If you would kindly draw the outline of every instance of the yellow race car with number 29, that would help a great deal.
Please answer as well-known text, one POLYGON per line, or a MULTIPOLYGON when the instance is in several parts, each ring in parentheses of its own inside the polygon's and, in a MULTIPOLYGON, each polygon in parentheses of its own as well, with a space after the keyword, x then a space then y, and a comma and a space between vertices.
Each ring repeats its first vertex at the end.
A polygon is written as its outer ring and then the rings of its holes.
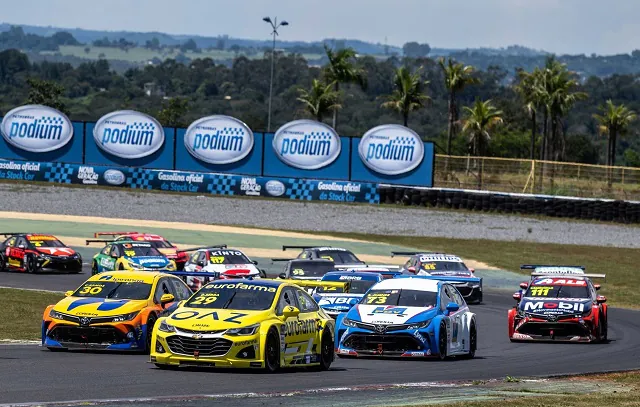
MULTIPOLYGON (((185 302, 181 302, 170 315, 158 319, 153 331, 151 347, 150 361, 160 368, 195 367, 217 367, 258 368, 273 372, 282 367, 299 366, 314 367, 327 371, 334 359, 334 341, 335 321, 322 310, 308 293, 298 285, 285 281, 261 279, 244 280, 217 280, 206 285, 185 302)), ((342 287, 347 283, 315 282, 305 282, 305 286, 312 285, 338 285, 342 287)))

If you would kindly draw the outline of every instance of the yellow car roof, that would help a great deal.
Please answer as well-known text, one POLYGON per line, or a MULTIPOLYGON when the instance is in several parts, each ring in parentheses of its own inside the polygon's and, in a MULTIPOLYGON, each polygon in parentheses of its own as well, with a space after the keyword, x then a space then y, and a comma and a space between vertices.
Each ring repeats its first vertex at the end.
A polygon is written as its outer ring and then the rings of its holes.
POLYGON ((144 283, 153 284, 155 279, 161 276, 168 276, 168 274, 158 272, 142 271, 128 271, 125 270, 121 271, 104 272, 94 275, 86 281, 101 281, 128 282, 138 281, 144 283))

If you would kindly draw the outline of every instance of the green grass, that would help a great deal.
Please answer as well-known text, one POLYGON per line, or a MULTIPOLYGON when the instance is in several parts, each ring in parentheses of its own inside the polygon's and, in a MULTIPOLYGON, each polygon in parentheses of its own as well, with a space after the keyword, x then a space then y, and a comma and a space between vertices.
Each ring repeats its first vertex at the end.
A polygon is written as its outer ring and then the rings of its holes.
POLYGON ((0 339, 31 340, 36 340, 40 339, 41 333, 41 325, 44 308, 49 305, 56 303, 63 298, 63 294, 27 290, 0 288, 0 308, 3 312, 3 316, 0 320, 0 339))
POLYGON ((353 233, 331 233, 332 236, 369 240, 428 251, 439 251, 456 254, 462 257, 477 260, 502 269, 518 272, 520 264, 538 264, 581 265, 586 266, 587 272, 596 273, 603 273, 607 275, 606 281, 595 281, 602 284, 601 294, 607 296, 608 304, 620 307, 640 308, 640 273, 637 268, 640 263, 640 250, 635 249, 522 242, 511 242, 465 239, 454 239, 427 237, 416 237, 369 235, 353 233))
POLYGON ((538 395, 534 393, 522 391, 520 396, 495 396, 487 400, 437 404, 438 406, 461 407, 603 407, 615 407, 640 406, 640 402, 637 395, 640 390, 640 372, 625 372, 589 377, 585 379, 601 382, 602 391, 585 394, 578 392, 569 394, 547 395, 538 395), (608 390, 612 384, 617 384, 614 391, 608 390), (624 386, 622 390, 618 389, 620 384, 624 386))

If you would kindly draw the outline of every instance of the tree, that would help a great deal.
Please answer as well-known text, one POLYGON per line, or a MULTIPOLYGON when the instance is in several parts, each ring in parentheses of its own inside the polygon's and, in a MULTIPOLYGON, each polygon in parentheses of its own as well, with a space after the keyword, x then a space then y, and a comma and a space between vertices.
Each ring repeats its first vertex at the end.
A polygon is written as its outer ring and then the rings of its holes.
MULTIPOLYGON (((334 88, 335 92, 340 92, 339 86, 341 83, 346 84, 358 84, 362 89, 366 89, 367 82, 364 70, 355 66, 356 52, 351 48, 344 48, 334 51, 325 45, 325 52, 329 62, 324 69, 324 74, 326 82, 334 83, 334 88)), ((332 126, 337 132, 337 108, 333 112, 333 121, 332 126)))
POLYGON ((170 127, 186 127, 186 123, 184 121, 184 117, 188 110, 188 106, 189 102, 188 99, 181 97, 176 97, 169 99, 168 103, 163 103, 163 108, 158 113, 157 117, 163 126, 170 127))
MULTIPOLYGON (((616 145, 618 135, 623 135, 627 130, 629 126, 638 116, 623 104, 616 105, 609 99, 604 106, 600 107, 602 114, 593 114, 599 125, 600 133, 608 135, 607 162, 607 166, 614 166, 616 161, 616 145)), ((612 178, 609 171, 608 182, 609 186, 612 184, 612 178)))
MULTIPOLYGON (((478 99, 471 108, 465 106, 464 109, 467 114, 463 126, 463 132, 468 135, 469 142, 472 147, 473 154, 477 156, 483 156, 485 153, 485 148, 491 138, 490 132, 496 126, 503 122, 502 116, 503 112, 494 107, 491 100, 483 101, 478 99)), ((482 188, 483 165, 478 166, 478 189, 482 188)))
POLYGON ((35 104, 48 106, 58 110, 64 113, 67 113, 65 104, 61 101, 61 97, 64 91, 63 87, 54 82, 47 81, 33 78, 28 78, 27 82, 31 88, 28 95, 27 104, 35 104))
POLYGON ((430 53, 431 47, 427 44, 420 44, 416 42, 408 42, 403 45, 403 53, 404 57, 414 58, 425 57, 430 53))
POLYGON ((333 89, 336 84, 332 83, 326 84, 316 79, 312 81, 311 89, 308 91, 304 89, 298 89, 301 96, 296 99, 305 105, 306 110, 319 122, 321 122, 326 114, 341 108, 339 101, 339 94, 333 89))
POLYGON ((182 52, 193 51, 199 50, 198 49, 198 47, 194 39, 189 39, 183 44, 182 45, 180 48, 182 52))
POLYGON ((524 102, 526 110, 531 120, 530 151, 530 159, 535 160, 535 144, 538 131, 537 120, 537 112, 543 108, 544 100, 544 93, 541 86, 542 72, 539 68, 535 68, 531 73, 521 70, 518 73, 519 82, 515 88, 524 102))
POLYGON ((447 152, 447 155, 451 155, 451 146, 454 130, 454 124, 457 115, 456 102, 456 95, 463 90, 467 86, 479 83, 478 79, 473 76, 475 69, 471 66, 457 63, 450 57, 446 64, 444 58, 439 58, 438 63, 444 75, 444 83, 449 93, 448 110, 447 152))
POLYGON ((425 93, 425 86, 430 82, 422 80, 420 72, 411 73, 407 67, 401 67, 396 70, 394 81, 395 89, 392 94, 388 96, 387 102, 383 103, 382 107, 395 110, 402 115, 404 127, 408 127, 408 119, 410 112, 423 108, 430 99, 425 93))

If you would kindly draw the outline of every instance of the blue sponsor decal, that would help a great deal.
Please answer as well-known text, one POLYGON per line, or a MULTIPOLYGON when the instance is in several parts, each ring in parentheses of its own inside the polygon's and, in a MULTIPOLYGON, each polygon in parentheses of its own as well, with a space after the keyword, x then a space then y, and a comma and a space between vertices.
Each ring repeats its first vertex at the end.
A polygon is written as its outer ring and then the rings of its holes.
POLYGON ((80 306, 98 303, 101 303, 97 308, 98 311, 111 311, 121 307, 129 302, 129 300, 114 300, 102 298, 82 298, 74 301, 68 306, 67 311, 70 311, 80 306))
POLYGON ((384 306, 380 306, 375 308, 372 312, 372 314, 389 314, 401 316, 404 316, 407 309, 406 307, 384 306))

